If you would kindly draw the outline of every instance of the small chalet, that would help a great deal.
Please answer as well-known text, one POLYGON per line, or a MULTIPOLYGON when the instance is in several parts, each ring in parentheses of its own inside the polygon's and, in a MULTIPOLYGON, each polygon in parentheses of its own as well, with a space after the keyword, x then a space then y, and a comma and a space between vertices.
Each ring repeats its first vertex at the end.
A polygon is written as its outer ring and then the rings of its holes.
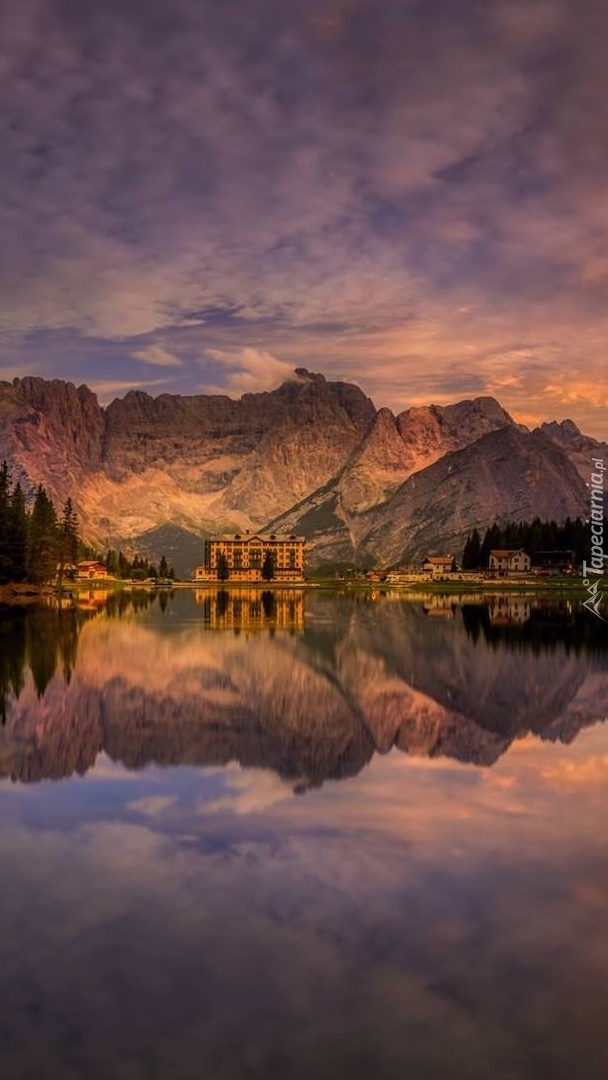
POLYGON ((77 572, 76 576, 78 580, 104 580, 108 578, 108 569, 106 565, 96 560, 86 560, 78 563, 77 572))
POLYGON ((423 573, 428 575, 433 578, 441 577, 451 572, 455 569, 455 561, 453 555, 428 556, 425 560, 422 566, 423 573))
POLYGON ((489 562, 489 570, 499 576, 505 576, 516 574, 526 573, 530 571, 531 563, 530 556, 522 549, 496 549, 490 551, 489 562))

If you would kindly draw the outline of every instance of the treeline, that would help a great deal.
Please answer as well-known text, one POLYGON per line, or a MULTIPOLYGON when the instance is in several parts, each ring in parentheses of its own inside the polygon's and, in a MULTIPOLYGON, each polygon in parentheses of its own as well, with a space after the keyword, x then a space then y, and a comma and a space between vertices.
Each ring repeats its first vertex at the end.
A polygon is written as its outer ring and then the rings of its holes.
MULTIPOLYGON (((579 518, 573 519, 567 518, 563 525, 559 525, 554 521, 542 521, 537 517, 531 522, 510 523, 502 527, 495 523, 486 530, 483 541, 477 528, 470 533, 465 544, 462 556, 462 568, 466 570, 484 569, 488 568, 490 551, 497 549, 522 549, 531 555, 541 551, 573 551, 574 561, 578 565, 589 554, 591 543, 590 523, 579 518)), ((606 531, 606 517, 603 524, 606 531)))
POLYGON ((77 561, 80 544, 77 519, 70 498, 66 501, 59 515, 42 484, 37 490, 31 509, 27 508, 24 494, 19 482, 12 484, 7 462, 0 464, 0 584, 27 581, 36 584, 57 580, 60 586, 65 567, 77 561))
POLYGON ((138 581, 143 581, 147 579, 175 580, 175 571, 168 563, 166 557, 162 554, 158 565, 140 556, 136 555, 133 559, 129 559, 121 550, 109 549, 102 561, 107 567, 110 576, 121 579, 126 579, 138 581))
POLYGON ((38 585, 52 581, 60 587, 65 579, 73 578, 73 567, 82 559, 98 560, 106 565, 111 577, 141 581, 149 579, 175 580, 175 573, 163 554, 158 565, 140 556, 130 559, 120 551, 109 550, 105 559, 96 551, 84 544, 79 534, 79 525, 71 499, 67 499, 59 514, 42 484, 38 488, 32 505, 29 510, 19 481, 13 484, 7 462, 0 464, 0 584, 26 582, 38 585))

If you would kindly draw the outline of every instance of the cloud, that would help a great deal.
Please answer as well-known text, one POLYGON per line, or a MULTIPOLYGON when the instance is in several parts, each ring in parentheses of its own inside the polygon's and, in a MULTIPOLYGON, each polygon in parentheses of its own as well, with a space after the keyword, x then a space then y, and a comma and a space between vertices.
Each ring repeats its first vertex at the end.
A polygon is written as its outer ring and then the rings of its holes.
POLYGON ((182 367, 182 362, 179 358, 158 345, 150 345, 132 353, 133 357, 146 363, 154 366, 165 367, 182 367))
POLYGON ((273 389, 282 383, 296 378, 291 365, 274 357, 269 353, 247 347, 237 352, 220 349, 208 349, 208 356, 219 364, 226 372, 222 385, 203 385, 206 393, 228 393, 234 395, 273 389))
POLYGON ((162 379, 146 380, 130 380, 92 380, 89 385, 92 390, 97 394, 102 404, 108 402, 116 396, 134 389, 148 390, 162 386, 166 384, 166 380, 162 379))
POLYGON ((2 328, 12 336, 9 368, 25 371, 35 355, 42 371, 55 375, 76 364, 83 337, 96 343, 83 372, 91 382, 114 356, 112 379, 127 381, 132 357, 173 371, 172 390, 198 387, 202 357, 210 357, 209 384, 223 371, 229 393, 261 388, 297 362, 335 376, 346 371, 383 403, 403 404, 427 375, 433 395, 455 395, 453 364, 469 370, 472 384, 489 385, 515 364, 521 395, 502 383, 510 411, 574 408, 574 418, 599 433, 608 416, 604 400, 586 391, 604 361, 606 285, 608 281, 608 213, 606 206, 608 74, 603 55, 608 13, 596 0, 556 0, 407 4, 397 0, 252 4, 240 19, 204 0, 138 5, 109 19, 99 7, 12 1, 7 5, 0 51, 6 136, 0 185, 2 328), (576 399, 543 400, 534 376, 538 363, 582 388, 576 399), (40 359, 32 338, 63 334, 61 359, 40 359), (248 349, 269 360, 240 367, 216 353, 236 356, 248 349), (522 341, 532 343, 531 366, 514 352, 522 341), (112 348, 123 345, 122 372, 112 348))

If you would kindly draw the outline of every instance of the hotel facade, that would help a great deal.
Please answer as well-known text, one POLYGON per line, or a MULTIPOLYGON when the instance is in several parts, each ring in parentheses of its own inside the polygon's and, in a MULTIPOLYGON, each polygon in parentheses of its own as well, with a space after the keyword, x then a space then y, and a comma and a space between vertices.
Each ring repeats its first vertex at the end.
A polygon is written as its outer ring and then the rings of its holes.
POLYGON ((237 582, 259 582, 270 580, 278 583, 303 581, 305 568, 305 538, 292 535, 253 533, 247 532, 226 536, 211 537, 205 540, 203 565, 195 568, 194 580, 200 582, 232 581, 237 582), (269 579, 263 572, 268 569, 271 562, 273 576, 269 579))

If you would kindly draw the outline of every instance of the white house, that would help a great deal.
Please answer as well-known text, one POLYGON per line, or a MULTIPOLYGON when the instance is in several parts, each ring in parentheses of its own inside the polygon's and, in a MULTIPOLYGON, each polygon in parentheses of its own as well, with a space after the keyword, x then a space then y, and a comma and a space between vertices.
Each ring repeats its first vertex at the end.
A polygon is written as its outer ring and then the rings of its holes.
POLYGON ((455 565, 454 557, 450 554, 445 556, 428 556, 425 560, 422 566, 422 572, 432 578, 442 577, 452 572, 455 565))
POLYGON ((522 549, 497 549, 490 551, 489 562, 489 570, 501 576, 516 574, 526 573, 530 571, 531 563, 530 556, 522 549))

